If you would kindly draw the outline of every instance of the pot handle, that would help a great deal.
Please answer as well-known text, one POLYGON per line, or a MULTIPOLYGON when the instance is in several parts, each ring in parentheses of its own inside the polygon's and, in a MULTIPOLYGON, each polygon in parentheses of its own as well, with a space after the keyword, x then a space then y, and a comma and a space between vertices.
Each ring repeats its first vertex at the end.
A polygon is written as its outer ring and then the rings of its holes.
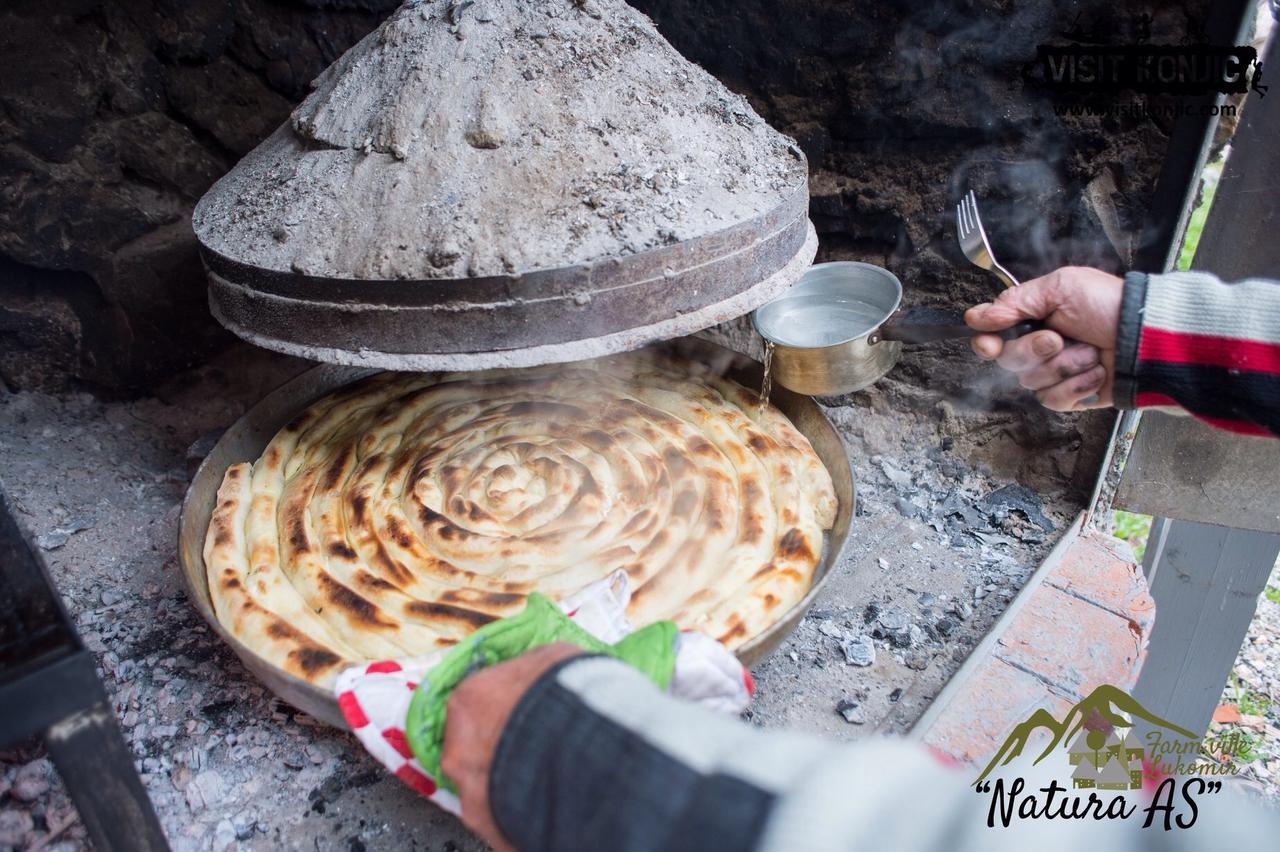
MULTIPOLYGON (((870 335, 868 342, 872 343, 888 340, 914 344, 966 338, 980 333, 965 324, 961 312, 918 306, 896 312, 870 335)), ((1006 340, 1011 340, 1046 327, 1042 320, 1027 320, 998 332, 991 332, 1006 340)))

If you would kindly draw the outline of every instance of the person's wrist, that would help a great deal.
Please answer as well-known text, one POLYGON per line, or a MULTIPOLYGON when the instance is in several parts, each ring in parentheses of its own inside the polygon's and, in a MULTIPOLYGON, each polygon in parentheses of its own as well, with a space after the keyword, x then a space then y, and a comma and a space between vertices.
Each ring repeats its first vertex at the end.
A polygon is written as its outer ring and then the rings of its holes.
POLYGON ((1136 375, 1143 314, 1149 280, 1148 274, 1140 272, 1129 272, 1124 277, 1123 290, 1117 326, 1113 394, 1115 408, 1134 409, 1137 389, 1136 375))
POLYGON ((475 672, 460 682, 449 699, 446 715, 441 764, 442 771, 457 786, 463 822, 498 850, 509 848, 509 844, 493 818, 490 782, 500 742, 527 698, 562 664, 583 655, 582 649, 564 642, 537 648, 511 660, 475 672))
POLYGON ((533 738, 530 721, 542 713, 546 699, 555 689, 556 679, 564 669, 602 656, 577 649, 575 653, 562 656, 546 666, 521 694, 513 706, 498 736, 488 770, 486 796, 493 823, 506 839, 519 835, 519 828, 521 809, 527 806, 528 791, 522 789, 523 785, 510 783, 510 776, 529 769, 529 747, 533 738))

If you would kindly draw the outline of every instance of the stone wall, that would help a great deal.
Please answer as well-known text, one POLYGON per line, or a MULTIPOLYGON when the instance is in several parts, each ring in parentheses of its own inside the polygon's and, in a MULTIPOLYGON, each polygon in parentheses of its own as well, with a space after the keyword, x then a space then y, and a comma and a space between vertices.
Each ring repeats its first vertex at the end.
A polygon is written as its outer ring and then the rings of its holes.
POLYGON ((208 316, 204 280, 189 223, 191 208, 212 182, 283 121, 316 75, 378 23, 396 0, 310 0, 16 0, 0 9, 0 380, 9 387, 56 390, 85 387, 117 393, 142 390, 150 382, 200 360, 232 341, 208 316))
MULTIPOLYGON (((216 178, 285 118, 314 76, 377 23, 396 0, 19 0, 0 10, 0 376, 7 387, 134 392, 230 342, 207 315, 204 282, 187 220, 193 203, 216 178)), ((1049 93, 1022 76, 1039 43, 1060 40, 1069 29, 1124 33, 1142 12, 1152 12, 1151 41, 1180 41, 1200 0, 1153 7, 1133 0, 852 3, 847 0, 633 0, 681 51, 751 99, 765 118, 797 138, 811 162, 812 216, 822 240, 819 259, 860 258, 887 265, 902 277, 912 303, 959 306, 991 297, 999 285, 964 262, 953 242, 952 205, 965 188, 977 190, 1001 259, 1024 279, 1068 262, 1126 269, 1167 140, 1167 126, 1138 118, 1057 117, 1049 93)), ((866 398, 872 403, 941 411, 962 432, 1006 433, 1005 444, 1053 448, 1071 467, 1094 458, 1107 422, 1050 417, 969 356, 961 343, 911 350, 893 375, 866 398), (973 410, 997 415, 965 425, 973 410)))

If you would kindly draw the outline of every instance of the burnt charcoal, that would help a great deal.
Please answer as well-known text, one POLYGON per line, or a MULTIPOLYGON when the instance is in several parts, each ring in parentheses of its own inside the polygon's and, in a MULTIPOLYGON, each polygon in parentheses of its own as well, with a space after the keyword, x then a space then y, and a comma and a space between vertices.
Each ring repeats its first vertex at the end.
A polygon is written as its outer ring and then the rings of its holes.
POLYGON ((905 656, 904 661, 907 668, 917 671, 923 671, 928 667, 930 660, 930 656, 923 652, 919 651, 911 651, 905 656))
POLYGON ((920 644, 923 640, 923 633, 918 626, 912 623, 910 615, 903 609, 899 607, 892 607, 880 612, 872 635, 876 638, 887 640, 894 648, 906 648, 920 644))
POLYGON ((841 699, 836 705, 836 711, 847 723, 860 725, 865 724, 866 720, 865 716, 858 702, 847 699, 841 699))
POLYGON ((843 643, 842 647, 847 663, 861 667, 867 667, 873 665, 875 661, 875 646, 870 637, 861 636, 843 643))
POLYGON ((43 551, 55 550, 67 544, 73 534, 89 529, 94 526, 94 521, 86 517, 70 518, 59 525, 52 530, 36 537, 36 543, 43 551))
POLYGON ((890 630, 877 626, 872 633, 873 637, 887 641, 894 648, 902 649, 911 647, 913 643, 912 634, 910 630, 905 628, 896 630, 890 630))
POLYGON ((0 812, 0 845, 7 849, 18 849, 27 847, 27 838, 35 828, 33 817, 29 811, 21 809, 6 809, 0 812))
POLYGON ((967 470, 966 466, 959 459, 949 456, 942 456, 937 463, 939 473, 949 479, 958 481, 963 479, 967 470))
POLYGON ((12 783, 10 795, 20 802, 34 802, 51 788, 50 780, 53 773, 51 763, 46 759, 40 759, 27 764, 19 769, 12 783))
POLYGON ((840 640, 844 639, 844 634, 842 630, 831 622, 823 620, 818 627, 818 632, 822 635, 840 640))
POLYGON ((1056 531, 1056 525, 1042 513, 1042 499, 1034 491, 1020 484, 1011 483, 993 491, 981 499, 979 503, 993 519, 1003 519, 1012 511, 1019 511, 1031 522, 1037 525, 1045 532, 1050 533, 1056 531))
POLYGON ((908 628, 907 632, 908 640, 911 646, 918 646, 924 643, 925 639, 925 630, 915 624, 911 624, 908 628))
POLYGON ((906 610, 899 607, 892 607, 879 613, 878 622, 882 627, 890 631, 905 630, 910 626, 910 617, 906 610))
POLYGON ((988 522, 987 515, 973 507, 961 492, 953 491, 937 507, 936 512, 939 516, 949 519, 958 519, 964 527, 978 527, 985 528, 988 522))
POLYGON ((240 841, 246 841, 252 837, 257 828, 257 822, 254 816, 242 813, 232 819, 232 824, 236 839, 240 841))
POLYGON ((1011 537, 990 532, 986 532, 971 529, 966 531, 971 536, 980 542, 987 545, 999 545, 1012 546, 1017 542, 1011 537))
POLYGON ((893 487, 899 490, 907 490, 913 487, 912 475, 890 459, 881 457, 879 461, 880 468, 893 487))

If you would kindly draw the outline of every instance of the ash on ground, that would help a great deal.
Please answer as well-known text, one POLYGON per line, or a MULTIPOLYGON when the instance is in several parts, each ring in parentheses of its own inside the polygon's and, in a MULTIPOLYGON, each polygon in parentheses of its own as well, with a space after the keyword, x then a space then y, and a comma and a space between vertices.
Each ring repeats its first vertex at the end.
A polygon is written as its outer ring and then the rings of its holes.
MULTIPOLYGON (((178 509, 194 467, 218 434, 275 385, 308 365, 242 347, 213 365, 180 377, 154 397, 124 403, 27 393, 0 395, 0 471, 21 521, 35 537, 87 647, 93 652, 139 771, 174 850, 305 848, 355 850, 391 845, 456 850, 484 848, 463 827, 380 770, 354 740, 275 699, 206 626, 184 596, 176 554, 178 509)), ((755 725, 812 730, 843 740, 907 729, 989 628, 1079 509, 1068 486, 1038 493, 996 477, 980 462, 973 434, 949 434, 957 419, 857 398, 828 412, 848 444, 857 479, 858 505, 849 542, 824 591, 797 630, 756 672, 759 695, 748 717, 755 725)), ((80 849, 85 834, 56 776, 34 741, 0 754, 0 849, 80 849)))
POLYGON ((758 695, 747 716, 755 724, 806 729, 845 739, 881 733, 905 733, 996 620, 1079 511, 1077 494, 1065 481, 1047 495, 996 477, 985 462, 970 463, 978 453, 973 433, 947 434, 958 418, 867 404, 870 400, 856 396, 826 412, 846 440, 854 465, 858 502, 848 546, 823 593, 792 636, 757 670, 758 695))

